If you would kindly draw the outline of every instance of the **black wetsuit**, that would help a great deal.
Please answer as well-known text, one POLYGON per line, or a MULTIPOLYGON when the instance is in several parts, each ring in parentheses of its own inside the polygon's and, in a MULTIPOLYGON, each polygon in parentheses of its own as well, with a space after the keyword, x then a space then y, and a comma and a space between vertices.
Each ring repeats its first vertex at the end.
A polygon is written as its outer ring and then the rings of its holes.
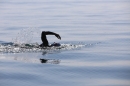
POLYGON ((41 35, 41 39, 43 43, 40 45, 41 47, 45 46, 49 46, 49 45, 46 35, 45 31, 43 31, 41 35))
POLYGON ((49 46, 49 43, 47 39, 46 35, 54 35, 59 39, 61 39, 60 35, 56 33, 48 31, 42 31, 41 35, 41 39, 43 43, 39 46, 41 47, 45 47, 49 46))

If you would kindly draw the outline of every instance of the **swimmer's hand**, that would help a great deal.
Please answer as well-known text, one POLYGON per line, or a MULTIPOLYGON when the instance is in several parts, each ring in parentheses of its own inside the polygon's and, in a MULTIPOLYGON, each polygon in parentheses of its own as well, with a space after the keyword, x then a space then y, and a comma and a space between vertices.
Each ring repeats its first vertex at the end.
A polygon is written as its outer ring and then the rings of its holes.
POLYGON ((61 40, 61 38, 59 34, 55 34, 56 37, 61 40))

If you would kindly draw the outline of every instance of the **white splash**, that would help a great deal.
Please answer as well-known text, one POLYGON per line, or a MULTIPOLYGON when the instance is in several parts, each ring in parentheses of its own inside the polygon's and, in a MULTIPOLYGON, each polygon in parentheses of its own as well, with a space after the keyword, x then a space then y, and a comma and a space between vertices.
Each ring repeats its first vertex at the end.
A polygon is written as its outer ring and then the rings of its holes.
POLYGON ((39 44, 37 43, 32 43, 28 44, 22 43, 23 44, 19 43, 21 44, 9 43, 2 43, 4 44, 0 44, 0 53, 16 53, 31 52, 54 52, 68 50, 78 49, 85 46, 86 45, 80 44, 73 45, 71 44, 61 44, 61 46, 57 47, 52 46, 54 47, 42 47, 44 48, 39 47, 39 44))

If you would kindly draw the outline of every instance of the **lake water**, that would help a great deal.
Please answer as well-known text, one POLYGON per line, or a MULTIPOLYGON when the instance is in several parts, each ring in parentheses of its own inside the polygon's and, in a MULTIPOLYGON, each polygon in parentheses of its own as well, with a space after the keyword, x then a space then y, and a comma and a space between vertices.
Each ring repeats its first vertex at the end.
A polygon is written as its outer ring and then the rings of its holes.
POLYGON ((1 0, 0 3, 0 48, 2 48, 2 44, 13 42, 22 43, 36 43, 40 44, 41 42, 40 36, 42 31, 52 31, 57 33, 61 35, 62 40, 58 40, 55 36, 47 36, 50 44, 54 42, 58 42, 64 45, 69 45, 67 49, 54 49, 47 51, 40 51, 10 52, 6 52, 2 49, 0 51, 0 86, 130 86, 130 9, 130 0, 45 0, 1 0), (71 47, 76 46, 78 47, 71 47))

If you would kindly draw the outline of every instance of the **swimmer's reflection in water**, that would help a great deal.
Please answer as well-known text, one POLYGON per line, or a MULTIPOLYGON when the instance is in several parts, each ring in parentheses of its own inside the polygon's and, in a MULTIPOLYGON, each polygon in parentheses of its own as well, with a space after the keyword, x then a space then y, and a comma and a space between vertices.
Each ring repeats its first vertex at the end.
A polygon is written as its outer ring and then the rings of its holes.
POLYGON ((13 60, 18 61, 20 61, 28 63, 36 63, 34 62, 39 63, 43 63, 56 64, 60 64, 60 60, 52 59, 42 59, 44 58, 40 59, 42 58, 38 59, 33 59, 33 60, 30 58, 24 58, 16 57, 14 58, 13 59, 13 60))
MULTIPOLYGON (((43 63, 48 63, 55 64, 59 64, 60 62, 60 60, 54 59, 40 59, 40 62, 43 63)), ((43 56, 49 53, 46 51, 45 50, 42 54, 43 56)), ((54 53, 58 53, 60 52, 56 52, 54 53)))
POLYGON ((40 62, 43 63, 48 63, 55 64, 59 64, 60 62, 60 60, 50 59, 40 59, 40 62))

